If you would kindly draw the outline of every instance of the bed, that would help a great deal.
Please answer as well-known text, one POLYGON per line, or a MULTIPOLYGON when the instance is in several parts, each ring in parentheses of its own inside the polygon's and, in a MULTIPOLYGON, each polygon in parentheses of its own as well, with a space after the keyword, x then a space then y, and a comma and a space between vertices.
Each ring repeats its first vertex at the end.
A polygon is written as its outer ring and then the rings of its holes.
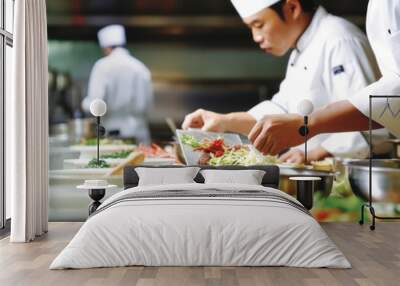
MULTIPOLYGON (((141 265, 148 266, 282 266, 316 268, 322 267, 337 268, 351 268, 350 264, 343 254, 330 239, 318 223, 302 205, 292 197, 278 190, 279 170, 276 166, 233 167, 221 167, 225 170, 260 170, 265 171, 260 185, 229 183, 204 183, 202 172, 197 174, 193 183, 140 186, 138 172, 133 166, 124 169, 124 182, 125 190, 107 199, 99 208, 84 224, 72 240, 50 265, 50 269, 110 267, 141 265)), ((202 171, 215 168, 202 166, 202 171)))

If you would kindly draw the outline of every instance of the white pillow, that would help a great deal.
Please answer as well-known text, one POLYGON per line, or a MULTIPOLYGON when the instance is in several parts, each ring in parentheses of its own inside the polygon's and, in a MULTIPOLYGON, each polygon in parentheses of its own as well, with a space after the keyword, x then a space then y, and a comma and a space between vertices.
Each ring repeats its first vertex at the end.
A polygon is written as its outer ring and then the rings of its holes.
POLYGON ((200 168, 196 167, 169 168, 150 168, 138 167, 134 169, 137 173, 139 178, 138 186, 160 185, 171 184, 176 184, 195 183, 194 179, 199 172, 200 168))
POLYGON ((202 170, 201 173, 205 180, 205 184, 214 183, 231 183, 238 184, 257 185, 262 185, 262 180, 266 172, 261 170, 222 170, 210 169, 208 170, 202 170))

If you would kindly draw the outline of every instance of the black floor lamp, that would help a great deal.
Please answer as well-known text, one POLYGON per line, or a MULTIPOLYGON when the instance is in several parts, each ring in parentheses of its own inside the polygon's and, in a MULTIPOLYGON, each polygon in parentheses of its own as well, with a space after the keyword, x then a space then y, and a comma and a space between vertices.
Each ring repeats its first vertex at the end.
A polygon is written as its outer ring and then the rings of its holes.
MULTIPOLYGON (((89 206, 88 210, 90 215, 96 211, 96 210, 101 204, 100 200, 105 196, 106 189, 111 188, 116 186, 112 185, 109 185, 106 180, 85 180, 85 184, 76 187, 79 189, 87 189, 89 196, 93 201, 89 206)), ((101 117, 104 116, 107 110, 107 105, 102 99, 96 99, 91 102, 90 107, 90 111, 92 115, 96 117, 97 123, 96 127, 97 139, 97 166, 100 167, 100 153, 99 149, 100 141, 100 137, 105 134, 105 128, 101 126, 101 117)))
MULTIPOLYGON (((322 179, 318 177, 303 176, 305 177, 290 177, 289 179, 296 182, 297 188, 297 200, 303 204, 308 210, 312 209, 313 205, 313 195, 315 187, 315 183, 322 179)), ((311 114, 314 108, 313 103, 309 100, 305 99, 298 103, 298 113, 304 117, 304 124, 299 129, 299 134, 305 138, 305 162, 307 165, 308 157, 307 143, 309 131, 308 126, 308 115, 311 114)))

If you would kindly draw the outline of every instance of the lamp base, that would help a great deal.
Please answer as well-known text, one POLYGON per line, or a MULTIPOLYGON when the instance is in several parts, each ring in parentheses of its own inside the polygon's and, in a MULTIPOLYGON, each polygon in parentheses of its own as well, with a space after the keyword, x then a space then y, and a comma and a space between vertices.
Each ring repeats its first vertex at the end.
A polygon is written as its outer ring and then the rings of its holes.
POLYGON ((88 192, 89 196, 93 201, 89 206, 88 208, 89 214, 90 215, 97 210, 97 209, 101 204, 100 200, 105 196, 106 189, 89 189, 90 190, 88 192))
POLYGON ((313 208, 313 201, 314 185, 315 185, 314 181, 297 181, 297 200, 301 202, 303 206, 309 210, 313 208))

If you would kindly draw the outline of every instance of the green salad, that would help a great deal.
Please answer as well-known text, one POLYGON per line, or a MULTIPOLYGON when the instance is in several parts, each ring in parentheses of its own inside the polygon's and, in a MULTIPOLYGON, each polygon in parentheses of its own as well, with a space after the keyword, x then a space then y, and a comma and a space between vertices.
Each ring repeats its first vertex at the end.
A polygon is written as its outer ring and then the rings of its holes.
POLYGON ((100 158, 99 163, 95 157, 94 159, 93 159, 88 163, 87 168, 108 168, 110 167, 110 163, 109 165, 105 160, 101 160, 100 158))
POLYGON ((249 150, 246 146, 242 146, 241 148, 236 150, 232 149, 227 151, 220 157, 216 157, 212 155, 210 160, 209 160, 208 164, 213 166, 234 165, 248 166, 255 165, 271 165, 279 163, 277 157, 273 156, 258 156, 253 150, 249 150))
POLYGON ((185 145, 187 145, 193 148, 198 148, 202 146, 202 144, 193 136, 187 134, 183 134, 181 137, 181 142, 185 145))
POLYGON ((105 159, 122 159, 127 158, 132 151, 133 150, 124 150, 120 151, 114 152, 108 154, 104 154, 100 156, 100 165, 98 165, 97 158, 93 158, 86 166, 86 168, 109 168, 110 166, 111 165, 104 160, 105 159))
MULTIPOLYGON (((131 140, 129 140, 115 139, 103 138, 102 140, 101 138, 99 144, 102 145, 120 145, 131 144, 135 143, 131 140)), ((97 145, 97 138, 91 138, 87 139, 82 139, 80 143, 80 145, 90 146, 94 146, 97 145)))
POLYGON ((189 146, 194 149, 192 151, 203 152, 198 163, 201 165, 210 165, 214 166, 233 165, 249 166, 252 165, 264 165, 277 164, 278 160, 276 156, 265 156, 258 154, 246 145, 241 144, 233 145, 232 146, 225 143, 223 138, 211 139, 205 138, 200 141, 193 136, 185 134, 181 136, 181 143, 189 146))
POLYGON ((122 158, 126 158, 131 154, 132 150, 121 150, 123 151, 119 151, 106 154, 101 155, 100 157, 104 159, 111 159, 122 158))

